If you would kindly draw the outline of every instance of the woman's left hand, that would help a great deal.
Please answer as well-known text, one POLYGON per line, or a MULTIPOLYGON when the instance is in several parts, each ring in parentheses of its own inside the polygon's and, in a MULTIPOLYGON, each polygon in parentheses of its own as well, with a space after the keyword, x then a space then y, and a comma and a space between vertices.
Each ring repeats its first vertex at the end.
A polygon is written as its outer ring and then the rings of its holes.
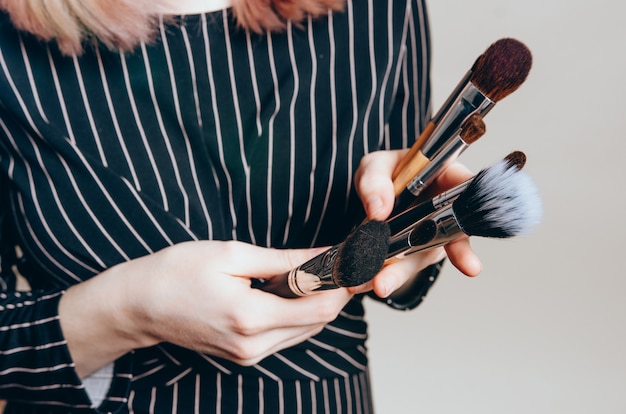
MULTIPOLYGON (((452 264, 465 275, 473 277, 480 273, 482 266, 480 260, 473 251, 470 245, 469 237, 463 235, 445 246, 410 255, 402 259, 385 266, 370 282, 350 289, 352 293, 361 293, 373 290, 378 297, 387 297, 423 269, 431 264, 435 263, 447 256, 452 264)), ((362 159, 355 176, 355 185, 369 219, 378 220, 385 220, 392 211, 395 201, 392 179, 393 170, 408 150, 396 150, 394 151, 379 151, 368 154, 362 159)), ((472 173, 462 164, 454 163, 445 170, 430 187, 431 191, 436 195, 472 177, 472 173)))

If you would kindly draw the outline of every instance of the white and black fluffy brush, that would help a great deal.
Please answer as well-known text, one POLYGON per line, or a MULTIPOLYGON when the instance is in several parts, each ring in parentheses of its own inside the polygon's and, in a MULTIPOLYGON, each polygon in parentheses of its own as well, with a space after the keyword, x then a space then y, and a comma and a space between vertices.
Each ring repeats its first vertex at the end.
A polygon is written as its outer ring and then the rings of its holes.
POLYGON ((542 205, 535 183, 527 173, 514 166, 506 159, 478 173, 452 203, 427 215, 416 222, 412 229, 393 237, 388 252, 388 259, 445 244, 464 234, 471 236, 494 238, 506 238, 526 234, 541 221, 542 205))

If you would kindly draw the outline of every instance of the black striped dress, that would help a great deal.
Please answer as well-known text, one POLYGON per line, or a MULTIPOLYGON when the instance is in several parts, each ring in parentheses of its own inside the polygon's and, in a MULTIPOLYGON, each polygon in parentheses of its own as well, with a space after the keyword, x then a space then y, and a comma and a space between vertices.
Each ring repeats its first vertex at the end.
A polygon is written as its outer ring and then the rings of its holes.
POLYGON ((130 53, 93 48, 80 57, 63 57, 56 48, 15 30, 6 15, 0 13, 0 288, 0 399, 10 400, 7 412, 97 411, 143 413, 372 413, 366 350, 367 333, 360 296, 352 300, 335 320, 315 337, 248 368, 169 344, 133 351, 115 362, 102 404, 93 402, 74 370, 58 321, 57 304, 65 289, 118 263, 147 255, 175 243, 199 239, 236 240, 272 247, 304 247, 337 243, 364 215, 351 182, 362 155, 380 149, 407 147, 417 134, 429 113, 429 49, 424 4, 419 0, 349 0, 344 11, 288 27, 284 33, 257 35, 236 28, 229 11, 176 17, 173 22, 161 23, 159 39, 130 53), (16 270, 28 278, 32 291, 16 291, 16 270))

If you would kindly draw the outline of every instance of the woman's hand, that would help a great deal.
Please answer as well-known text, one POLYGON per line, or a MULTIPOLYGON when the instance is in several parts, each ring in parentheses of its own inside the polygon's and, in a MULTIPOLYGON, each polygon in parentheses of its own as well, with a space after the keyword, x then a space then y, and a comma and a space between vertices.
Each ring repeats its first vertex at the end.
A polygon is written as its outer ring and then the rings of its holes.
MULTIPOLYGON (((366 284, 349 290, 354 293, 360 293, 371 290, 379 297, 386 297, 427 266, 440 260, 447 255, 453 265, 467 276, 475 276, 480 273, 482 265, 479 259, 471 249, 469 237, 463 236, 445 245, 445 248, 438 248, 410 255, 383 268, 373 280, 366 284)), ((355 185, 369 219, 383 220, 388 218, 394 206, 395 198, 391 176, 395 167, 408 150, 398 150, 396 151, 379 151, 366 155, 362 160, 355 176, 355 185)), ((431 186, 431 192, 436 194, 446 190, 472 177, 472 173, 461 164, 454 163, 443 172, 431 186)))
POLYGON ((133 349, 168 342, 201 352, 225 358, 243 365, 250 365, 275 352, 301 342, 321 331, 326 324, 334 320, 351 297, 346 289, 337 289, 298 299, 286 299, 251 287, 251 278, 268 278, 288 271, 319 253, 324 249, 279 250, 263 248, 239 242, 198 241, 178 244, 151 255, 118 265, 85 282, 70 288, 62 298, 59 309, 61 324, 79 375, 85 376, 133 349))

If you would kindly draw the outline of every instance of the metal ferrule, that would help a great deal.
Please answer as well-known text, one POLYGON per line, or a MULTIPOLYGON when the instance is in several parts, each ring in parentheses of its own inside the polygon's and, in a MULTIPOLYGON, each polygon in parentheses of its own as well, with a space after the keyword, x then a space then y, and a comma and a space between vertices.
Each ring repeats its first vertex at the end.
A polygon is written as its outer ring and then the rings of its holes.
MULTIPOLYGON (((450 206, 438 211, 437 211, 425 218, 434 220, 437 226, 437 231, 436 236, 424 244, 420 245, 411 246, 407 243, 404 251, 399 251, 395 254, 401 254, 405 256, 414 253, 441 246, 457 238, 463 232, 450 206)), ((411 237, 407 233, 406 238, 411 237)))
POLYGON ((427 186, 431 184, 440 173, 457 159, 465 149, 469 147, 469 145, 463 141, 461 137, 457 135, 456 139, 450 141, 431 161, 406 187, 414 196, 418 196, 427 186))
POLYGON ((393 257, 399 254, 401 254, 409 250, 413 247, 410 241, 410 232, 409 231, 397 236, 390 240, 389 248, 388 249, 387 258, 393 257))
POLYGON ((291 290, 302 296, 311 294, 317 291, 323 290, 334 289, 338 287, 334 281, 333 276, 333 271, 338 252, 339 245, 336 245, 292 270, 290 273, 288 282, 291 290))
POLYGON ((440 112, 436 116, 435 128, 430 136, 423 145, 422 152, 430 161, 456 137, 461 128, 462 124, 472 115, 477 114, 483 116, 496 104, 471 83, 468 76, 464 80, 453 94, 448 100, 440 112))
POLYGON ((434 197, 433 196, 432 203, 435 209, 435 210, 439 210, 449 205, 457 199, 459 195, 465 191, 474 178, 473 177, 469 179, 434 197))
POLYGON ((464 192, 469 184, 473 179, 473 177, 428 200, 407 209, 396 215, 387 221, 391 231, 391 243, 401 239, 419 222, 430 216, 434 213, 446 207, 456 200, 460 194, 464 192))

